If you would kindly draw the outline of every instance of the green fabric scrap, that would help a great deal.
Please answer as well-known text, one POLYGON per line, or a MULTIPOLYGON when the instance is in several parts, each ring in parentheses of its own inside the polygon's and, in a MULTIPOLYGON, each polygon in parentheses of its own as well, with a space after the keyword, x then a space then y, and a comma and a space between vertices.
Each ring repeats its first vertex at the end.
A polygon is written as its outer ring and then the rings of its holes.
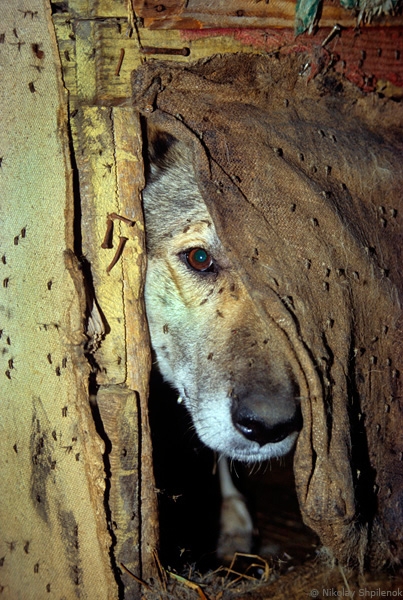
POLYGON ((315 21, 321 0, 297 0, 295 18, 295 29, 296 35, 301 34, 307 30, 312 28, 315 21))
POLYGON ((348 9, 350 10, 358 7, 359 1, 360 0, 340 0, 340 4, 343 8, 348 9))
MULTIPOLYGON (((340 0, 340 5, 344 8, 350 10, 357 10, 357 23, 364 22, 370 22, 373 17, 388 14, 392 14, 402 7, 403 0, 340 0)), ((297 0, 295 18, 295 32, 297 36, 308 30, 310 34, 317 18, 317 16, 322 0, 297 0)))

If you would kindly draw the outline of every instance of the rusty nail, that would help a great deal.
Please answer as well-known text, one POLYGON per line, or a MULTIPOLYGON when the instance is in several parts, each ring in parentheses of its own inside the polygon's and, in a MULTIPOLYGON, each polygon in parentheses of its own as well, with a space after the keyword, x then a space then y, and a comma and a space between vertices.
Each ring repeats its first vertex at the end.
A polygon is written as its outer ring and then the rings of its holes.
POLYGON ((108 219, 115 220, 119 220, 125 223, 131 227, 135 225, 136 221, 132 220, 127 217, 120 215, 114 212, 107 215, 108 219))
POLYGON ((125 49, 121 47, 120 54, 117 66, 115 70, 115 76, 119 76, 121 68, 125 54, 125 49))
POLYGON ((119 242, 115 255, 112 260, 109 266, 107 267, 106 271, 108 274, 118 261, 122 254, 124 249, 124 247, 129 238, 121 236, 119 238, 119 242))
POLYGON ((113 235, 113 220, 108 217, 107 220, 105 236, 103 241, 101 245, 101 248, 105 249, 109 249, 113 247, 112 239, 113 235))
POLYGON ((335 24, 334 26, 328 35, 323 41, 321 45, 323 47, 325 47, 335 36, 340 34, 342 30, 342 28, 339 24, 335 24))
POLYGON ((188 47, 180 48, 155 47, 149 46, 145 46, 140 49, 141 54, 161 54, 174 55, 187 56, 190 54, 190 50, 188 47))

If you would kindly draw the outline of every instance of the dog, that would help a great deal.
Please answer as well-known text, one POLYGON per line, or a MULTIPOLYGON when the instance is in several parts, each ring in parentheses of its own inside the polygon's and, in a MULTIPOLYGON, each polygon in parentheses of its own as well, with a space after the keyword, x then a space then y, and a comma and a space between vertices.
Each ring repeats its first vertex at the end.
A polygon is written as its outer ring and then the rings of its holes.
MULTIPOLYGON (((167 382, 178 391, 179 398, 190 414, 196 433, 202 442, 223 457, 250 463, 257 463, 285 455, 292 449, 302 425, 298 385, 290 364, 275 343, 269 323, 263 322, 230 257, 223 247, 197 185, 189 151, 185 143, 164 132, 150 129, 148 133, 148 151, 149 159, 147 183, 143 193, 143 203, 147 242, 147 270, 145 288, 145 301, 151 339, 160 371, 167 382)), ((223 502, 219 555, 228 557, 234 551, 250 551, 253 525, 242 496, 233 485, 226 460, 222 458, 219 463, 223 502)))

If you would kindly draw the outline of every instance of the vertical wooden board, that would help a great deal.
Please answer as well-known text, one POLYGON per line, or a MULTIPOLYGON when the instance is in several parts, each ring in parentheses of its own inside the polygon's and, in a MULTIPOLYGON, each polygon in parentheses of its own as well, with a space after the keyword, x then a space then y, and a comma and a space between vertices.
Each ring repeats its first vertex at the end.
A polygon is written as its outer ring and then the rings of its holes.
POLYGON ((110 99, 127 99, 130 95, 130 72, 141 64, 142 60, 139 50, 139 43, 136 34, 128 35, 128 23, 126 19, 106 19, 96 23, 94 33, 97 58, 97 92, 100 102, 110 99))
MULTIPOLYGON (((98 218, 103 236, 105 229, 103 214, 114 212, 125 220, 114 219, 114 247, 109 254, 100 249, 100 241, 87 231, 84 243, 94 276, 94 290, 98 303, 110 326, 100 349, 95 355, 101 374, 110 363, 108 353, 120 348, 126 351, 121 362, 123 385, 114 385, 110 377, 100 375, 106 383, 98 391, 96 399, 109 447, 108 453, 109 491, 107 498, 114 539, 113 554, 116 566, 123 565, 134 574, 149 578, 154 568, 147 566, 154 560, 152 552, 157 547, 157 513, 153 477, 152 454, 149 438, 147 401, 150 364, 149 339, 143 299, 143 284, 146 264, 144 227, 140 192, 144 185, 141 132, 138 115, 130 108, 98 109, 86 107, 82 113, 92 120, 86 120, 79 137, 89 143, 84 144, 88 149, 92 144, 91 139, 102 139, 102 149, 106 146, 113 152, 114 193, 104 195, 106 188, 101 183, 90 186, 85 164, 81 164, 81 189, 86 192, 82 200, 84 220, 86 211, 96 219, 88 229, 95 231, 94 224, 98 218), (109 262, 116 249, 119 236, 127 238, 122 254, 108 276, 105 269, 105 255, 109 262), (119 319, 111 321, 111 310, 119 311, 119 319), (98 135, 101 130, 109 132, 106 138, 98 135), (90 193, 91 189, 97 189, 99 193, 90 193), (106 126, 100 128, 100 121, 106 126)), ((121 575, 125 599, 136 598, 139 590, 136 581, 123 571, 121 575)), ((89 153, 98 161, 99 147, 89 153)), ((108 366, 105 373, 111 374, 108 366)), ((96 167, 90 173, 96 173, 96 167)))
POLYGON ((32 0, 28 8, 22 0, 2 6, 2 28, 6 42, 1 49, 2 73, 0 100, 2 121, 8 124, 3 129, 0 144, 1 227, 0 372, 2 395, 0 407, 0 470, 0 590, 4 598, 41 600, 46 597, 67 598, 117 598, 117 587, 110 566, 109 551, 111 539, 107 529, 103 503, 104 487, 103 444, 96 433, 89 406, 87 388, 89 369, 83 353, 83 324, 84 310, 82 277, 71 252, 73 227, 71 172, 68 151, 66 99, 61 82, 58 56, 51 26, 49 4, 41 0, 32 0))
POLYGON ((121 266, 123 271, 124 293, 124 307, 127 341, 128 359, 127 385, 131 389, 135 389, 143 392, 147 390, 150 363, 149 352, 149 341, 143 294, 143 288, 146 265, 145 242, 145 234, 141 198, 141 191, 144 186, 141 128, 138 114, 130 107, 122 108, 118 107, 112 111, 117 179, 117 193, 119 200, 119 212, 136 223, 133 228, 122 224, 122 232, 129 238, 122 256, 121 266), (147 370, 145 378, 143 370, 147 370))
POLYGON ((139 449, 139 422, 138 399, 137 394, 130 390, 117 386, 110 385, 101 387, 97 395, 97 403, 102 421, 110 446, 108 454, 109 487, 107 497, 111 525, 114 541, 112 548, 115 566, 120 572, 120 583, 124 593, 125 600, 134 600, 139 597, 139 586, 135 579, 128 574, 125 568, 138 577, 141 573, 140 523, 141 525, 140 510, 143 515, 140 502, 139 449))
POLYGON ((94 28, 97 24, 91 19, 76 19, 74 22, 74 32, 76 55, 76 75, 77 93, 81 101, 91 102, 95 102, 96 98, 96 83, 97 79, 95 58, 96 54, 94 38, 94 28))
POLYGON ((142 576, 147 580, 155 576, 155 565, 154 556, 158 542, 158 513, 154 479, 150 428, 148 418, 148 384, 151 365, 150 346, 143 294, 146 264, 145 243, 145 234, 140 192, 144 186, 141 128, 139 117, 130 107, 113 109, 114 132, 116 145, 117 184, 122 213, 136 221, 136 228, 129 240, 122 258, 124 289, 124 307, 126 331, 127 365, 127 386, 138 393, 141 420, 140 425, 139 447, 141 452, 140 493, 141 511, 141 557, 142 576))
MULTIPOLYGON (((152 453, 147 415, 148 383, 151 360, 147 325, 143 297, 143 285, 146 264, 144 227, 140 192, 144 185, 141 132, 139 118, 131 108, 115 108, 80 106, 72 119, 74 145, 80 183, 82 252, 91 271, 92 292, 105 325, 102 342, 94 353, 97 369, 97 383, 102 385, 96 398, 108 447, 107 460, 109 477, 107 498, 114 540, 112 551, 116 568, 122 563, 135 574, 150 577, 154 570, 153 553, 157 545, 157 512, 153 476, 152 453), (124 219, 113 218, 113 248, 100 248, 106 233, 107 215, 113 213, 124 219), (122 237, 127 239, 124 249, 114 266, 108 271, 122 237), (139 430, 139 403, 141 407, 141 434, 139 430), (141 451, 141 474, 140 469, 140 447, 141 451)), ((125 598, 135 598, 139 588, 134 579, 123 572, 122 576, 125 598)))
POLYGON ((89 267, 93 288, 102 316, 105 334, 101 344, 95 351, 95 359, 99 367, 97 382, 102 385, 124 383, 126 376, 126 366, 125 329, 123 303, 123 281, 122 266, 119 262, 108 274, 107 269, 115 254, 119 236, 126 227, 117 220, 114 225, 113 248, 105 249, 100 248, 105 235, 108 214, 120 211, 119 199, 117 194, 116 165, 111 109, 104 107, 84 106, 76 110, 75 116, 71 119, 76 163, 78 168, 80 186, 82 253, 89 267))
POLYGON ((57 37, 57 41, 60 58, 62 65, 62 74, 64 85, 71 95, 77 96, 76 73, 76 55, 75 34, 72 21, 66 13, 55 13, 52 18, 54 24, 57 37))
POLYGON ((76 241, 76 252, 82 256, 82 266, 89 292, 88 313, 96 306, 95 319, 99 326, 97 339, 91 340, 88 347, 93 356, 94 377, 99 388, 95 401, 99 411, 100 427, 107 449, 105 457, 108 484, 105 497, 112 537, 111 556, 122 594, 129 599, 138 597, 138 583, 120 567, 121 563, 136 575, 148 579, 156 575, 154 554, 158 541, 158 522, 147 405, 149 372, 151 363, 148 331, 143 298, 143 285, 146 264, 144 227, 140 192, 144 185, 141 135, 139 117, 130 106, 130 71, 127 60, 136 65, 142 61, 138 51, 138 42, 125 36, 127 22, 119 18, 99 22, 86 19, 87 12, 77 13, 79 3, 70 4, 71 15, 57 15, 55 22, 60 48, 69 51, 61 53, 64 70, 69 76, 71 126, 75 161, 79 186, 79 203, 76 207, 76 232, 81 232, 76 241), (108 216, 112 213, 130 221, 113 218, 112 247, 101 248, 106 233, 108 216), (125 76, 121 79, 115 65, 122 47, 125 51, 125 76), (120 238, 127 238, 123 253, 111 269, 120 238), (98 104, 114 104, 119 95, 125 98, 126 107, 109 108, 98 104), (69 48, 68 21, 75 34, 73 49, 69 48), (74 78, 71 70, 72 56, 76 58, 74 78), (105 87, 113 93, 102 96, 105 87))

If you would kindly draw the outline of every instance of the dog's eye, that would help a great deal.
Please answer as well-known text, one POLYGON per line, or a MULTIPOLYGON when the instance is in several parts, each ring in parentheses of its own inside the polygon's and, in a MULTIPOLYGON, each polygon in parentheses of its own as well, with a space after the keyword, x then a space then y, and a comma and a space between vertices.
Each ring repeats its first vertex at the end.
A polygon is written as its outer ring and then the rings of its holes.
POLYGON ((205 272, 214 271, 215 269, 214 261, 211 255, 207 251, 202 248, 192 248, 185 253, 185 258, 188 265, 193 269, 200 272, 205 272))

